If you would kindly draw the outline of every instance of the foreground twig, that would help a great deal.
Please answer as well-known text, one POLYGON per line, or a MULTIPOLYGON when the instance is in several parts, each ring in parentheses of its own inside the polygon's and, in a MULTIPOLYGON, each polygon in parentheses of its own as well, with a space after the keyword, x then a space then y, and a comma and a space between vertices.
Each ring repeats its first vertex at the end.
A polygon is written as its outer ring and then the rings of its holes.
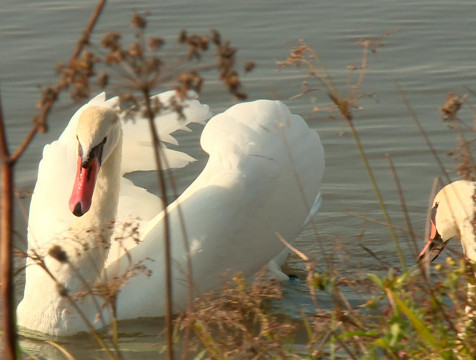
POLYGON ((2 183, 1 196, 1 216, 0 233, 1 273, 2 321, 4 352, 5 360, 11 360, 16 359, 16 335, 14 303, 13 294, 14 294, 13 271, 13 193, 14 175, 13 168, 14 162, 10 159, 5 132, 3 116, 3 112, 0 98, 0 152, 2 161, 1 168, 1 179, 2 183))
MULTIPOLYGON (((12 161, 17 161, 18 159, 24 152, 38 132, 45 132, 47 128, 46 120, 54 104, 57 100, 60 92, 65 90, 69 83, 65 83, 62 77, 57 83, 54 89, 49 88, 44 91, 39 112, 36 116, 32 127, 27 135, 11 157, 12 161)), ((68 67, 72 67, 75 61, 79 56, 84 48, 89 42, 89 38, 94 28, 105 5, 107 0, 99 0, 87 26, 83 32, 82 36, 78 42, 76 47, 68 63, 68 67)))
POLYGON ((154 121, 154 114, 150 100, 150 92, 148 87, 144 86, 143 91, 142 89, 146 107, 146 112, 149 123, 153 146, 154 157, 156 162, 159 187, 162 195, 162 200, 164 228, 164 245, 166 297, 166 335, 168 355, 168 360, 173 360, 174 356, 173 349, 173 334, 172 311, 173 292, 172 285, 171 245, 170 236, 170 223, 167 208, 168 205, 166 193, 166 186, 163 171, 163 160, 164 154, 160 152, 160 139, 154 121))
MULTIPOLYGON (((60 92, 65 89, 65 83, 59 80, 54 90, 48 92, 48 96, 43 95, 42 106, 40 110, 40 114, 36 116, 32 127, 27 135, 15 151, 11 155, 8 148, 6 131, 3 117, 3 113, 0 104, 0 154, 2 173, 1 177, 2 187, 0 239, 1 263, 1 280, 2 286, 1 290, 2 300, 2 321, 4 352, 4 358, 7 360, 16 359, 16 337, 15 314, 13 296, 14 292, 13 273, 13 226, 14 222, 13 215, 13 200, 14 168, 18 160, 27 148, 37 133, 46 131, 46 119, 60 92)), ((70 67, 78 57, 84 47, 88 42, 89 37, 104 7, 106 0, 100 0, 69 62, 70 67)))
POLYGON ((414 233, 409 214, 406 204, 403 192, 399 178, 397 172, 390 154, 386 154, 394 181, 399 195, 403 212, 408 229, 408 232, 412 241, 413 248, 415 256, 418 252, 418 248, 416 242, 415 233, 414 233))
MULTIPOLYGON (((327 69, 323 65, 315 51, 303 42, 297 47, 292 50, 287 60, 277 63, 279 67, 294 65, 298 66, 303 65, 307 66, 309 70, 308 78, 314 78, 319 82, 325 86, 328 95, 341 115, 342 115, 350 129, 360 156, 375 193, 386 222, 390 225, 391 220, 381 193, 379 189, 362 144, 357 130, 355 126, 352 111, 356 107, 356 103, 359 98, 359 93, 364 77, 367 66, 367 58, 369 50, 374 51, 376 46, 380 46, 379 42, 366 41, 362 41, 361 44, 364 48, 357 81, 354 86, 349 87, 348 95, 342 96, 336 87, 328 73, 327 69)), ((406 268, 405 260, 396 234, 393 227, 389 226, 389 230, 403 270, 406 268)), ((307 80, 305 86, 307 90, 307 80)))
POLYGON ((432 153, 448 183, 452 182, 451 181, 450 177, 442 162, 432 144, 429 138, 410 104, 404 93, 400 87, 397 82, 396 86, 399 93, 405 105, 410 113, 421 134, 425 140, 431 152, 432 153))

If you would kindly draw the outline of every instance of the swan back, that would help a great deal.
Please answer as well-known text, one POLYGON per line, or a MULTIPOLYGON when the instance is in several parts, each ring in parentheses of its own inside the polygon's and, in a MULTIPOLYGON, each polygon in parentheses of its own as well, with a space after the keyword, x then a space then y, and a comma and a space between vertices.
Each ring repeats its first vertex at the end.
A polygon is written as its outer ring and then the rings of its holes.
MULTIPOLYGON (((319 137, 315 131, 311 130, 300 116, 292 114, 284 104, 278 101, 259 100, 254 102, 239 104, 216 116, 208 122, 202 134, 201 145, 210 156, 204 170, 183 194, 167 208, 170 223, 173 261, 174 297, 177 309, 184 308, 187 298, 186 241, 189 245, 192 264, 194 285, 202 291, 219 286, 223 272, 234 273, 240 271, 246 276, 252 275, 278 254, 284 247, 276 233, 291 241, 298 235, 319 192, 324 169, 324 153, 319 137), (185 220, 182 228, 181 216, 185 220)), ((164 289, 163 255, 164 214, 160 213, 145 226, 143 242, 129 253, 134 262, 158 254, 148 266, 153 271, 150 279, 136 279, 126 285, 119 300, 119 310, 124 318, 136 316, 162 316, 165 310, 164 298, 158 289, 164 289), (141 306, 131 309, 127 304, 138 291, 142 292, 141 306), (144 286, 146 280, 158 285, 144 286)), ((109 268, 116 268, 116 264, 110 264, 109 268)))

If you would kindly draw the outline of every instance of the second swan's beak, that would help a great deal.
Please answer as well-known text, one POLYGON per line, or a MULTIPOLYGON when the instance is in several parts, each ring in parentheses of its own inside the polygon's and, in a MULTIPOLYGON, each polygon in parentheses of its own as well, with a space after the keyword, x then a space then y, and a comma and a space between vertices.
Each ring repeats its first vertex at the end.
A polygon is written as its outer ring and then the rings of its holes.
POLYGON ((443 241, 441 237, 436 228, 435 221, 433 218, 431 221, 430 235, 429 239, 422 250, 418 256, 417 261, 420 262, 428 255, 430 262, 436 259, 443 250, 448 242, 449 241, 443 241))

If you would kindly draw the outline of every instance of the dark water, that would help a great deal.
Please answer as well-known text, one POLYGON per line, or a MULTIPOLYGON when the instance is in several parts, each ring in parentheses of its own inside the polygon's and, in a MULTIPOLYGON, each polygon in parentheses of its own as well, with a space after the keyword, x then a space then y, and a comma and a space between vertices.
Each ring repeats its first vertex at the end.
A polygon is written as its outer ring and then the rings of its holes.
MULTIPOLYGON (((182 27, 199 33, 216 28, 238 48, 240 61, 253 60, 258 64, 256 70, 242 78, 250 98, 275 98, 283 100, 296 112, 307 118, 311 126, 319 132, 326 151, 326 170, 323 190, 324 204, 315 222, 326 251, 331 251, 337 243, 341 245, 342 273, 351 276, 354 272, 379 270, 383 267, 358 246, 357 238, 364 229, 364 221, 342 213, 346 211, 383 221, 381 212, 351 135, 342 118, 331 120, 327 111, 313 113, 312 108, 331 104, 324 92, 317 91, 295 101, 287 100, 300 91, 303 74, 291 69, 276 72, 275 61, 285 59, 291 44, 302 38, 316 50, 337 84, 343 92, 350 77, 348 67, 360 64, 363 49, 356 44, 363 38, 381 39, 385 45, 369 55, 365 81, 360 93, 371 95, 361 99, 354 113, 356 126, 394 223, 404 225, 400 202, 385 154, 390 154, 398 171, 413 224, 417 232, 423 233, 426 208, 433 178, 441 173, 401 99, 396 84, 402 88, 440 156, 451 171, 455 166, 445 155, 456 143, 456 136, 441 120, 439 109, 449 92, 467 93, 474 84, 476 69, 474 58, 476 47, 474 12, 476 7, 473 1, 342 1, 327 2, 323 1, 140 1, 130 2, 119 0, 107 5, 97 28, 96 41, 105 31, 118 30, 125 33, 130 32, 129 23, 132 11, 149 11, 149 32, 173 43, 182 27)), ((95 1, 29 1, 3 0, 0 9, 0 39, 2 46, 0 61, 0 82, 3 108, 8 127, 8 139, 12 147, 19 143, 29 127, 39 96, 39 86, 56 82, 53 69, 56 62, 67 60, 81 31, 95 5, 95 1)), ((19 164, 16 182, 21 190, 32 190, 42 147, 57 137, 77 107, 64 95, 50 117, 50 132, 38 136, 19 164)), ((128 333, 120 343, 129 359, 156 358, 158 322, 149 320, 124 324, 121 329, 128 333)), ((398 266, 398 259, 387 229, 379 225, 365 224, 364 243, 388 263, 398 266)), ((199 128, 195 132, 180 138, 184 150, 200 160, 191 166, 177 172, 180 188, 186 187, 202 168, 206 159, 198 147, 199 128)), ((202 99, 216 113, 233 103, 214 77, 209 76, 202 99)), ((310 306, 305 286, 284 283, 285 298, 281 305, 283 310, 292 315, 296 313, 296 306, 310 306)), ((66 346, 79 358, 102 357, 102 353, 87 339, 79 337, 66 340, 66 346)), ((297 240, 298 248, 321 258, 313 229, 306 229, 297 240)), ((48 358, 61 358, 58 352, 41 342, 24 339, 24 348, 48 358)), ((293 256, 287 263, 291 272, 301 274, 305 266, 293 256)), ((412 265, 416 254, 406 245, 404 234, 400 234, 407 262, 412 265)), ((25 235, 25 220, 20 210, 17 214, 16 227, 21 234, 25 235)), ((460 113, 471 128, 472 116, 467 107, 460 113)))

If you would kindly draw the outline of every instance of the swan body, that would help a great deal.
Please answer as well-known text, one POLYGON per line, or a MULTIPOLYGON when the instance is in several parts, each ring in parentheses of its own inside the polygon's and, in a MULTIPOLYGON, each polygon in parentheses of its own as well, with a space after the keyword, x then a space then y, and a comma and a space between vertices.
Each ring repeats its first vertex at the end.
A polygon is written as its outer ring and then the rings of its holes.
MULTIPOLYGON (((79 109, 57 141, 45 147, 30 208, 28 235, 29 250, 24 297, 17 309, 18 324, 29 329, 52 335, 69 335, 88 330, 77 309, 71 306, 65 294, 75 294, 107 281, 122 279, 117 300, 118 320, 165 315, 164 240, 164 215, 157 197, 138 187, 122 176, 127 172, 155 169, 150 147, 147 121, 124 122, 117 112, 117 99, 108 100, 101 94, 79 109), (43 258, 47 272, 33 260, 36 254, 43 258), (141 272, 142 266, 148 267, 149 276, 141 272)), ((249 277, 284 249, 276 233, 291 241, 298 235, 308 215, 316 211, 320 202, 319 193, 324 167, 323 149, 318 134, 311 130, 300 116, 291 114, 287 107, 279 101, 260 100, 236 105, 211 119, 204 128, 201 138, 201 147, 210 157, 202 173, 167 209, 170 228, 174 311, 186 308, 188 296, 187 247, 190 251, 193 288, 201 292, 220 286, 222 273, 240 271, 249 277)), ((184 100, 185 120, 180 122, 175 115, 156 119, 161 139, 177 144, 170 134, 192 122, 204 123, 209 116, 209 108, 195 100, 184 100)), ((76 302, 81 314, 98 328, 110 323, 110 314, 104 311, 98 316, 101 300, 88 294, 76 302)), ((171 168, 183 166, 194 160, 187 155, 167 149, 163 144, 162 150, 171 168)), ((173 93, 160 94, 160 103, 167 103, 173 93)))
POLYGON ((449 184, 444 187, 437 194, 434 199, 432 208, 430 238, 420 254, 418 259, 422 259, 428 252, 431 261, 433 261, 441 252, 452 237, 460 237, 463 250, 466 256, 469 260, 476 261, 476 239, 475 230, 473 222, 475 218, 476 212, 475 193, 476 195, 476 182, 461 180, 449 184))

